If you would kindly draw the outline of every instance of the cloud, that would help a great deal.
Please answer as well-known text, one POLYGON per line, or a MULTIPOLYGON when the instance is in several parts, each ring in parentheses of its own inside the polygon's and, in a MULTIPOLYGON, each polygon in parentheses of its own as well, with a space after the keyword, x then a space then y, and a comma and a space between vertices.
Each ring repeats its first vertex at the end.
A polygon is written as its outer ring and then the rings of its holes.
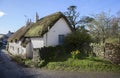
POLYGON ((0 11, 0 17, 4 16, 6 14, 4 12, 0 11))

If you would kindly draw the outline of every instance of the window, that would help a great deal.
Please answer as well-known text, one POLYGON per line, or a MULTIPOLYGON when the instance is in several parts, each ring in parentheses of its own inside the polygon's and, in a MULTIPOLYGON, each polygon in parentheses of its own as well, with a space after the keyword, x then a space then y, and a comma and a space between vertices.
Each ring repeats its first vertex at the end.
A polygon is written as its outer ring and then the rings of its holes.
POLYGON ((15 43, 17 43, 17 39, 15 39, 15 43))
POLYGON ((14 47, 12 46, 13 51, 14 51, 14 47))
POLYGON ((21 49, 22 52, 24 52, 24 49, 21 49))
POLYGON ((65 36, 63 35, 59 35, 59 42, 60 46, 62 43, 63 45, 64 39, 65 36))
POLYGON ((10 46, 10 49, 14 51, 14 46, 10 46))
POLYGON ((20 50, 18 47, 18 55, 20 51, 20 50))

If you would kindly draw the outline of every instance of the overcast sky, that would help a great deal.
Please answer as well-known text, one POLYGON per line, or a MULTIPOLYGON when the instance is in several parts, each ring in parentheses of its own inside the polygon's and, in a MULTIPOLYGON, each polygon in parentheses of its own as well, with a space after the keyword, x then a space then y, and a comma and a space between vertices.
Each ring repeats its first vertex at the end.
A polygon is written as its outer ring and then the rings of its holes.
POLYGON ((38 13, 40 18, 44 16, 48 15, 55 12, 62 11, 60 12, 65 12, 67 8, 71 5, 76 5, 77 7, 77 11, 80 12, 80 15, 83 16, 95 14, 102 12, 100 11, 104 11, 106 12, 111 11, 111 14, 115 15, 119 10, 120 12, 120 0, 0 0, 0 33, 7 33, 10 29, 10 31, 14 32, 20 28, 20 27, 24 26, 27 19, 30 18, 31 18, 33 22, 35 14, 37 11, 38 13))

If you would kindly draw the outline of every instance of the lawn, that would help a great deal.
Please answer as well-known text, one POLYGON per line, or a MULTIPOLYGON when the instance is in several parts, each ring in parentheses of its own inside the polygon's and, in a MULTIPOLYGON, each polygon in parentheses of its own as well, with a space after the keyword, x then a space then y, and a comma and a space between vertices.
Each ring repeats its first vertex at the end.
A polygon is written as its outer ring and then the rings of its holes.
POLYGON ((120 73, 120 66, 119 65, 115 65, 110 62, 106 60, 104 60, 100 58, 96 57, 92 58, 90 57, 86 57, 88 58, 80 59, 75 59, 69 58, 68 60, 61 62, 48 62, 48 63, 44 68, 51 70, 57 70, 72 71, 79 71, 77 72, 86 71, 101 72, 115 72, 120 73))

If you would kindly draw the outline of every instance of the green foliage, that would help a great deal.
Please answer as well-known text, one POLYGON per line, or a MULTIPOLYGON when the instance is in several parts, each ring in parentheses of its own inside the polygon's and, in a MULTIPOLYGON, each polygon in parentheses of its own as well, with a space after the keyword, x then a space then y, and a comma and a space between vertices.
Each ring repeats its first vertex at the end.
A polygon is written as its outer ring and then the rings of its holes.
POLYGON ((64 47, 60 46, 54 46, 56 47, 48 46, 50 47, 45 47, 40 49, 40 55, 42 59, 43 60, 48 61, 52 61, 61 56, 65 55, 65 52, 64 47))
POLYGON ((42 59, 45 60, 49 60, 53 59, 54 54, 55 56, 55 51, 54 47, 50 46, 51 47, 47 47, 41 48, 40 53, 42 59))
POLYGON ((30 67, 34 66, 34 64, 32 60, 30 59, 24 59, 19 56, 13 56, 12 59, 14 61, 21 65, 26 67, 30 67))
POLYGON ((70 58, 67 60, 63 62, 49 62, 46 67, 47 69, 54 70, 58 70, 73 71, 89 71, 104 72, 119 72, 120 74, 120 66, 118 65, 114 65, 109 62, 110 61, 104 60, 103 59, 96 57, 94 57, 90 58, 92 57, 88 57, 80 60, 78 59, 73 60, 75 59, 70 58))
POLYGON ((29 66, 33 64, 33 63, 31 59, 25 59, 24 61, 26 66, 31 67, 29 66))
POLYGON ((94 18, 87 16, 83 16, 80 21, 80 22, 86 24, 84 23, 89 23, 95 20, 94 19, 94 18))
POLYGON ((120 32, 119 27, 119 21, 120 19, 117 17, 113 16, 108 12, 109 13, 104 12, 100 12, 102 13, 97 14, 96 13, 93 17, 94 20, 87 25, 90 33, 93 38, 94 38, 95 42, 100 43, 102 42, 105 43, 109 40, 108 38, 112 38, 110 40, 110 43, 111 41, 114 42, 114 38, 120 38, 119 37, 120 34, 118 33, 120 32), (113 40, 111 40, 112 39, 113 37, 113 40))
POLYGON ((72 51, 71 54, 73 59, 78 59, 79 57, 80 51, 78 50, 74 51, 72 51))
POLYGON ((12 59, 14 61, 21 65, 24 65, 24 59, 19 56, 13 56, 12 59))
POLYGON ((119 42, 119 39, 117 38, 108 38, 107 40, 106 38, 106 43, 113 43, 114 44, 119 42))
POLYGON ((67 35, 64 41, 64 44, 66 48, 70 51, 77 50, 78 49, 79 51, 82 47, 83 48, 85 49, 86 46, 89 46, 89 43, 92 41, 90 35, 85 31, 80 31, 78 30, 74 32, 67 35))
POLYGON ((47 63, 45 60, 41 60, 37 65, 37 67, 41 67, 40 68, 45 66, 47 63))
POLYGON ((1 43, 0 41, 0 48, 3 44, 2 41, 1 43))

